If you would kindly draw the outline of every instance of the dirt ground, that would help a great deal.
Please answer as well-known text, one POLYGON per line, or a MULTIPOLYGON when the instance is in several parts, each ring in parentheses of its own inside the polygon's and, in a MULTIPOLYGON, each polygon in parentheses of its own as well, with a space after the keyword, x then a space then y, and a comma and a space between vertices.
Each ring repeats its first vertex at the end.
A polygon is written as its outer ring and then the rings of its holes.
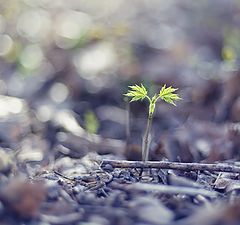
POLYGON ((33 0, 13 0, 0 3, 0 225, 196 225, 235 225, 240 224, 240 81, 240 44, 240 3, 236 0, 191 1, 187 0, 156 1, 96 0, 87 1, 77 0, 64 1, 33 0), (183 100, 178 102, 176 108, 161 101, 157 103, 152 125, 149 161, 154 162, 173 163, 184 163, 183 168, 143 166, 141 159, 141 144, 147 121, 148 105, 146 101, 142 101, 130 103, 123 95, 130 85, 144 83, 151 96, 165 84, 178 88, 178 93, 183 100), (204 164, 222 166, 235 169, 227 170, 216 170, 200 166, 204 164), (125 163, 124 167, 113 165, 111 159, 121 164, 125 163), (194 167, 185 168, 186 163, 194 163, 194 167), (133 160, 136 166, 129 166, 133 160))

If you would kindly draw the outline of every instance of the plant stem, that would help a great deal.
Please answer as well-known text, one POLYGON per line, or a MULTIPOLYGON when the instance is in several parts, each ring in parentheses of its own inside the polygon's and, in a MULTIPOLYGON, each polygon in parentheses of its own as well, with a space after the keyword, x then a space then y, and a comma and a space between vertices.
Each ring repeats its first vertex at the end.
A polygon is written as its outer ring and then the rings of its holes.
POLYGON ((148 160, 149 152, 149 148, 151 139, 150 134, 152 123, 153 114, 151 112, 148 117, 147 125, 145 133, 143 138, 142 149, 142 159, 143 161, 147 161, 148 160))

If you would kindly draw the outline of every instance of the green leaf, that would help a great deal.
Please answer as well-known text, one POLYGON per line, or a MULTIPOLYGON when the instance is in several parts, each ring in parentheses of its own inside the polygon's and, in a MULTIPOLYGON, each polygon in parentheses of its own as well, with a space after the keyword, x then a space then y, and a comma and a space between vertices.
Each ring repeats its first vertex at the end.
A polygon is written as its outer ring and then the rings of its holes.
POLYGON ((172 104, 172 105, 176 106, 175 101, 177 101, 181 99, 178 95, 179 94, 174 93, 174 92, 179 89, 175 88, 171 87, 173 86, 167 87, 166 88, 166 83, 161 89, 159 94, 158 96, 163 100, 168 103, 172 104))
POLYGON ((129 86, 129 89, 127 93, 125 94, 124 95, 128 97, 132 97, 131 101, 130 102, 141 100, 143 100, 147 95, 147 91, 145 87, 144 87, 142 83, 141 86, 137 85, 131 86, 129 86))

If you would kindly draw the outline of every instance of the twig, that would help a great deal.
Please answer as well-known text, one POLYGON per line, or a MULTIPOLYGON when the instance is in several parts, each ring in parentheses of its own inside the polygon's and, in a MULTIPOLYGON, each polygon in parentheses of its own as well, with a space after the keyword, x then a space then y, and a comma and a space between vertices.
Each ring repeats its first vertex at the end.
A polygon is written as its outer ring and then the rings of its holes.
POLYGON ((109 164, 114 168, 152 168, 167 169, 178 170, 189 171, 193 171, 204 170, 214 172, 223 172, 240 173, 240 167, 224 163, 213 164, 195 163, 182 163, 176 162, 156 161, 148 161, 144 162, 140 161, 135 161, 115 160, 104 160, 101 162, 101 166, 104 170, 104 167, 108 164, 109 164))
POLYGON ((57 171, 53 170, 54 173, 59 176, 63 178, 68 180, 75 181, 73 178, 70 178, 62 174, 57 171))
POLYGON ((208 197, 212 198, 217 197, 218 193, 214 191, 210 191, 203 189, 196 188, 186 187, 173 186, 156 184, 140 183, 135 183, 127 186, 128 190, 137 190, 144 191, 155 192, 163 194, 184 194, 192 196, 199 195, 207 196, 208 197))

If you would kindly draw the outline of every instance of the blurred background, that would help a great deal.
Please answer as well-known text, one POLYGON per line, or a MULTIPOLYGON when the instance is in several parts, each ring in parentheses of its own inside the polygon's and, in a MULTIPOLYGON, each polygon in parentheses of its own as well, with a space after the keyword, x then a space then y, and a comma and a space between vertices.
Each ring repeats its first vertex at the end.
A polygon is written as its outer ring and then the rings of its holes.
POLYGON ((55 158, 68 156, 79 158, 91 151, 101 154, 114 154, 121 158, 140 159, 140 150, 142 137, 146 122, 147 102, 129 103, 122 97, 129 85, 142 83, 148 87, 151 93, 158 92, 163 84, 171 85, 179 88, 179 94, 183 99, 176 108, 163 103, 158 103, 153 125, 151 151, 151 160, 158 160, 165 157, 171 160, 190 161, 206 160, 211 163, 216 160, 231 159, 239 157, 240 85, 239 65, 240 53, 240 2, 236 0, 191 1, 187 0, 152 1, 140 0, 135 1, 117 0, 88 1, 84 0, 55 1, 47 0, 8 0, 0 3, 0 146, 8 152, 17 151, 20 162, 42 162, 51 155, 55 158))

